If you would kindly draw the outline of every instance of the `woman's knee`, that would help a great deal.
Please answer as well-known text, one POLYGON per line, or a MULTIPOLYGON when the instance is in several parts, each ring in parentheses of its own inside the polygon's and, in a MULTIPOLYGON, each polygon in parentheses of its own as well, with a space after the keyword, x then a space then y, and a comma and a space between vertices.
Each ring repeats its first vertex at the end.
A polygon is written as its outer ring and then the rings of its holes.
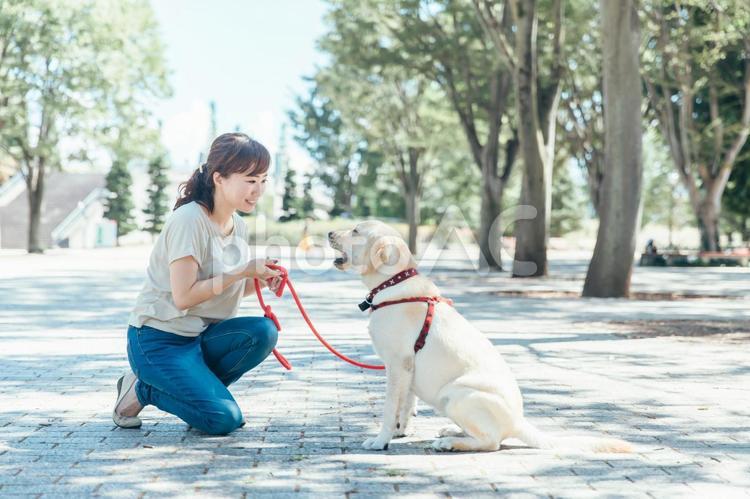
POLYGON ((273 321, 268 318, 263 318, 265 319, 261 322, 262 326, 257 333, 258 335, 258 346, 270 353, 276 345, 278 340, 278 331, 273 321))
POLYGON ((204 418, 203 428, 198 428, 207 433, 213 435, 225 435, 235 430, 241 426, 243 421, 243 417, 239 406, 233 400, 222 400, 212 403, 212 407, 208 408, 204 418))

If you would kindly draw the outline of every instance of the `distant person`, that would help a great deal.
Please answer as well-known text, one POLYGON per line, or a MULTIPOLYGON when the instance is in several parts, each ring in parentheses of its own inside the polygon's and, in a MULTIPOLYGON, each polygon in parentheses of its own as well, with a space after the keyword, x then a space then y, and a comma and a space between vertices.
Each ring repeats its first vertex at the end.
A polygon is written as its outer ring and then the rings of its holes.
POLYGON ((645 250, 645 254, 650 255, 656 255, 658 254, 658 250, 655 244, 653 239, 649 239, 646 246, 645 250))
POLYGON ((302 235, 299 245, 300 249, 306 252, 313 247, 314 243, 312 238, 309 233, 309 225, 311 218, 307 217, 304 219, 304 223, 302 235))
POLYGON ((227 387, 258 365, 272 352, 277 340, 277 330, 271 319, 264 317, 236 317, 242 298, 254 291, 254 277, 276 292, 281 283, 278 271, 268 267, 266 258, 249 260, 248 229, 237 211, 252 213, 265 190, 271 155, 264 146, 242 133, 228 133, 219 136, 212 142, 206 163, 195 170, 189 180, 180 186, 180 195, 151 252, 145 281, 129 319, 127 338, 127 354, 132 370, 117 380, 117 398, 112 417, 116 425, 125 428, 141 427, 139 414, 145 405, 153 405, 180 418, 191 426, 210 434, 227 434, 245 423, 240 409, 227 387))

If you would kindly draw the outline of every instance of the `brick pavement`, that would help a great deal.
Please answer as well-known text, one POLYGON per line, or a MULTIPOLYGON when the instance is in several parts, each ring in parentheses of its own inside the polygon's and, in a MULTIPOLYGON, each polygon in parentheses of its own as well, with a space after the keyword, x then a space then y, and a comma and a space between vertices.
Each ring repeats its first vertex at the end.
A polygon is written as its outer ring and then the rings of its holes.
MULTIPOLYGON (((296 367, 294 373, 285 373, 272 357, 232 387, 249 424, 227 437, 209 437, 189 429, 176 418, 149 407, 143 412, 144 426, 139 430, 117 430, 110 419, 116 377, 126 368, 124 337, 126 318, 140 284, 147 254, 142 248, 88 252, 60 251, 43 256, 0 255, 0 495, 141 497, 146 496, 263 497, 408 495, 412 496, 625 497, 747 497, 750 486, 750 354, 747 336, 637 338, 617 333, 608 320, 707 318, 750 322, 747 294, 750 276, 746 269, 696 270, 691 274, 636 270, 635 282, 645 289, 681 288, 688 285, 725 292, 735 299, 680 302, 511 298, 487 294, 487 290, 525 286, 564 288, 579 282, 585 267, 565 263, 552 268, 557 277, 523 284, 503 276, 479 279, 446 263, 433 275, 445 294, 455 299, 459 310, 486 332, 514 370, 525 397, 528 416, 543 429, 557 433, 598 432, 625 438, 638 445, 635 455, 592 455, 527 449, 513 443, 497 453, 436 454, 428 447, 438 428, 448 423, 421 405, 410 436, 394 441, 386 453, 360 450, 360 442, 377 430, 384 388, 384 376, 348 367, 322 350, 294 312, 290 298, 272 302, 284 325, 280 347, 296 367)), ((365 319, 355 307, 365 289, 350 276, 333 272, 307 276, 293 271, 296 284, 320 330, 342 350, 374 362, 367 339, 365 319)), ((259 313, 253 299, 247 299, 241 314, 259 313)))

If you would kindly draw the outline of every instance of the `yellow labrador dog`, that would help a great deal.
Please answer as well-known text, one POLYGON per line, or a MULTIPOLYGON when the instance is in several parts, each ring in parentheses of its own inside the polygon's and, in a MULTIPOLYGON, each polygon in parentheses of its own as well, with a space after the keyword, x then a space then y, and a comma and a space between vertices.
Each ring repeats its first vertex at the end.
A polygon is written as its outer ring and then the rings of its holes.
POLYGON ((386 366, 387 385, 382 426, 377 436, 365 440, 362 447, 375 450, 386 450, 392 438, 404 435, 414 410, 417 397, 454 422, 459 428, 444 428, 433 444, 434 449, 457 451, 496 451, 504 439, 514 437, 535 448, 571 448, 601 452, 631 452, 630 444, 621 440, 591 437, 555 437, 543 433, 524 418, 522 397, 513 374, 491 342, 445 301, 401 301, 408 299, 440 296, 439 289, 427 278, 416 272, 416 262, 398 232, 378 220, 358 223, 352 230, 335 231, 328 234, 330 244, 339 254, 333 264, 340 270, 355 269, 371 293, 360 309, 372 308, 368 329, 376 352, 386 366))

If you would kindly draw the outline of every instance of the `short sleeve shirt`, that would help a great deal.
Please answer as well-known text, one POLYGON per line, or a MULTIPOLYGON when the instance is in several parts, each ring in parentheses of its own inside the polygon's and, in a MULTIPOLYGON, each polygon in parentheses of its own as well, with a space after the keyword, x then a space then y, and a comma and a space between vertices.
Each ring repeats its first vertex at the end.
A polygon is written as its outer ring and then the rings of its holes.
POLYGON ((205 330, 210 324, 236 316, 244 291, 246 278, 234 283, 222 292, 205 301, 186 310, 179 309, 175 304, 171 290, 169 266, 173 261, 191 255, 199 265, 198 280, 209 279, 219 274, 236 272, 249 261, 248 230, 246 224, 238 214, 233 214, 233 229, 229 235, 223 236, 219 227, 196 202, 189 202, 173 211, 167 220, 152 250, 144 283, 129 318, 129 324, 136 327, 147 326, 184 336, 195 337, 205 330))

